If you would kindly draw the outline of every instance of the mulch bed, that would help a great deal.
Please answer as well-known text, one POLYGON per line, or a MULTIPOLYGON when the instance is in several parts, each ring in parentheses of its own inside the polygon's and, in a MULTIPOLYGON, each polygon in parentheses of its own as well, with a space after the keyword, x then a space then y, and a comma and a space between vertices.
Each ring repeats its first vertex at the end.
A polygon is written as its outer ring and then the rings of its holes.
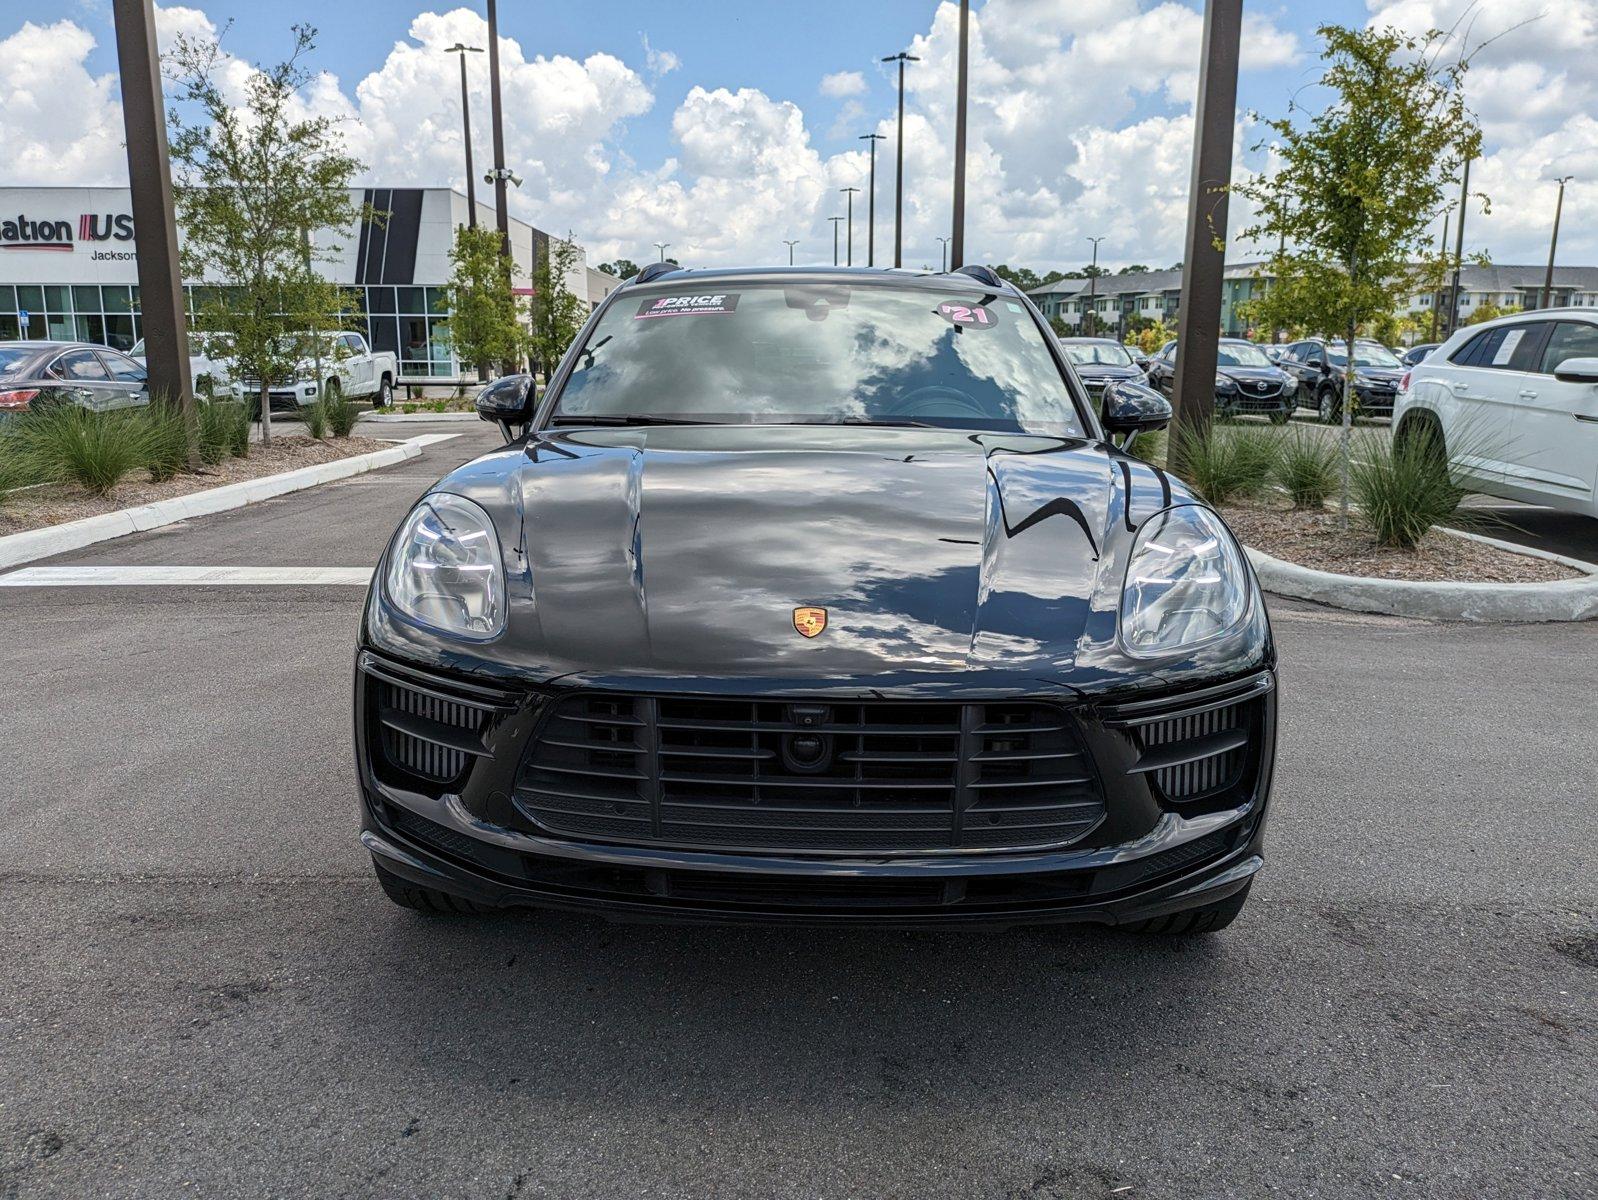
MULTIPOLYGON (((1579 578, 1581 573, 1558 563, 1513 552, 1432 530, 1413 552, 1379 546, 1352 517, 1348 531, 1339 529, 1339 516, 1334 510, 1317 513, 1292 509, 1287 499, 1273 497, 1222 506, 1222 515, 1241 541, 1274 557, 1316 570, 1363 577, 1424 581, 1529 583, 1579 578)), ((1491 527, 1481 530, 1491 537, 1491 527)))
POLYGON ((276 436, 268 447, 252 441, 248 458, 230 458, 197 474, 182 474, 161 483, 152 483, 144 470, 133 472, 108 495, 98 498, 69 485, 48 485, 12 493, 0 501, 0 536, 72 521, 214 488, 389 448, 395 443, 366 437, 318 440, 302 436, 276 436))

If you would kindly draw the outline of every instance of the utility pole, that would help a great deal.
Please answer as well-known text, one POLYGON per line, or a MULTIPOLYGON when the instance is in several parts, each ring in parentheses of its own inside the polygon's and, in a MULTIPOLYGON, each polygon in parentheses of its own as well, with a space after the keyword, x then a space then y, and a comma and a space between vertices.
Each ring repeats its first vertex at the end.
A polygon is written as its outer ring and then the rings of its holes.
POLYGON ((1183 284, 1179 321, 1179 343, 1173 390, 1176 402, 1170 461, 1174 470, 1182 471, 1183 434, 1193 434, 1208 427, 1213 415, 1224 268, 1243 0, 1206 0, 1196 117, 1194 153, 1183 261, 1183 284))
POLYGON ((1553 283, 1553 276, 1562 210, 1562 203, 1566 185, 1573 177, 1568 175, 1558 179, 1558 194, 1543 294, 1542 308, 1552 307, 1553 283))
POLYGON ((483 49, 459 42, 446 49, 446 53, 460 53, 460 74, 463 123, 463 138, 465 154, 466 185, 469 213, 468 228, 477 229, 477 211, 472 146, 466 57, 468 53, 481 53, 483 49))
POLYGON ((494 170, 496 220, 502 243, 501 252, 508 260, 512 256, 509 229, 507 182, 510 174, 506 168, 505 158, 497 13, 497 0, 486 0, 488 29, 491 102, 491 116, 493 128, 494 170))
POLYGON ((903 194, 905 75, 906 63, 921 61, 918 57, 902 52, 895 55, 883 57, 882 62, 898 62, 898 118, 896 142, 896 181, 894 267, 902 267, 902 216, 903 194))
POLYGON ((187 347, 186 311, 181 276, 153 0, 114 0, 113 8, 129 172, 132 210, 136 233, 135 256, 142 308, 141 331, 145 341, 148 384, 151 395, 180 407, 191 465, 197 465, 197 419, 187 347))
POLYGON ((1106 238, 1102 236, 1085 238, 1093 244, 1092 264, 1089 273, 1090 288, 1089 311, 1092 317, 1091 325, 1087 336, 1094 336, 1097 332, 1096 287, 1097 271, 1097 258, 1099 243, 1106 238))
POLYGON ((788 263, 790 266, 794 265, 794 249, 799 242, 797 239, 791 240, 784 239, 784 243, 788 249, 788 263))
POLYGON ((1463 167, 1460 209, 1460 219, 1456 226, 1455 234, 1456 238, 1450 295, 1450 309, 1447 320, 1447 335, 1451 336, 1457 326, 1460 305, 1461 275, 1465 222, 1468 199, 1470 160, 1467 159, 1463 167))
POLYGON ((950 237, 937 237, 936 239, 940 244, 940 270, 946 274, 949 269, 948 253, 950 241, 954 240, 950 237))
POLYGON ((842 216, 833 216, 826 219, 832 222, 834 247, 833 264, 835 267, 839 265, 839 223, 844 221, 846 218, 842 216))
POLYGON ((884 139, 883 135, 873 133, 861 136, 860 140, 867 140, 870 148, 870 163, 868 193, 868 266, 874 267, 874 242, 875 220, 874 212, 875 190, 875 166, 877 142, 884 139))
MULTIPOLYGON (((1433 293, 1430 335, 1430 341, 1434 343, 1438 341, 1438 324, 1443 301, 1443 295, 1439 286, 1439 290, 1433 293)), ((1439 258, 1440 262, 1446 257, 1451 214, 1446 212, 1439 249, 1439 258)))
POLYGON ((666 259, 665 252, 671 243, 664 243, 658 242, 653 244, 657 249, 659 253, 659 261, 663 263, 666 259))
POLYGON ((847 261, 847 265, 852 267, 852 205, 853 195, 861 189, 851 186, 839 189, 846 197, 847 261))
POLYGON ((968 91, 969 0, 961 0, 960 6, 956 120, 955 131, 953 201, 952 266, 957 269, 964 264, 965 187, 968 91))

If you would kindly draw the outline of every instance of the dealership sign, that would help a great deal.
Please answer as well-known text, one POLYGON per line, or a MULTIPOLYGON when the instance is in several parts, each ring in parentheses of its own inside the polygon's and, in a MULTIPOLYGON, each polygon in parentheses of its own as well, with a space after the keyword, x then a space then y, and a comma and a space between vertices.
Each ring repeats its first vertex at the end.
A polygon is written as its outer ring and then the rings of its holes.
MULTIPOLYGON (((76 223, 63 219, 37 219, 22 215, 11 218, 0 218, 0 250, 28 250, 72 252, 78 243, 114 242, 130 242, 134 239, 133 220, 129 213, 84 213, 77 218, 76 223)), ((131 257, 131 253, 97 252, 95 257, 131 257)))

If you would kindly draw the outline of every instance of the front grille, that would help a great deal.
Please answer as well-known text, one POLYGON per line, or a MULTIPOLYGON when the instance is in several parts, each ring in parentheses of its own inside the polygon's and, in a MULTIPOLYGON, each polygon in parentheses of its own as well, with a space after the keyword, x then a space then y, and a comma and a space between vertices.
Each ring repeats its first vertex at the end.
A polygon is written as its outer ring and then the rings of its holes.
POLYGON ((525 813, 547 831, 564 836, 715 849, 844 852, 1019 848, 1063 845, 1085 836, 1104 815, 1102 793, 1071 716, 1057 707, 1034 703, 944 704, 878 702, 844 703, 587 695, 568 696, 555 707, 531 743, 519 776, 515 798, 525 813))
POLYGON ((1162 701, 1130 704, 1111 711, 1109 725, 1129 730, 1141 754, 1132 771, 1150 776, 1158 792, 1169 802, 1186 803, 1210 799, 1236 788, 1258 761, 1264 733, 1266 696, 1273 685, 1269 675, 1260 675, 1241 683, 1162 701))

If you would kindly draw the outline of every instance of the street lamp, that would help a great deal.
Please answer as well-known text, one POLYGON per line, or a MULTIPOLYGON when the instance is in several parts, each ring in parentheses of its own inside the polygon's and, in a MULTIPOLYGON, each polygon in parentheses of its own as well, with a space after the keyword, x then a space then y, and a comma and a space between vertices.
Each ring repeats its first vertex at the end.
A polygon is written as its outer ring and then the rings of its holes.
POLYGON ((868 266, 874 267, 874 237, 875 163, 877 142, 884 139, 883 135, 872 133, 861 136, 859 140, 867 140, 870 147, 870 164, 868 194, 868 266))
POLYGON ((947 273, 948 268, 948 250, 952 237, 938 237, 934 240, 940 241, 941 259, 940 271, 947 273))
POLYGON ((659 253, 659 262, 665 262, 665 251, 670 245, 670 243, 660 243, 658 242, 653 244, 657 249, 659 253))
POLYGON ((1086 237, 1093 245, 1092 264, 1089 271, 1090 289, 1090 305, 1089 312, 1093 316, 1087 336, 1093 336, 1097 331, 1096 290, 1097 268, 1097 257, 1099 244, 1106 236, 1086 237))
POLYGON ((850 186, 839 189, 841 193, 846 194, 847 264, 852 268, 852 204, 853 194, 857 193, 860 189, 856 187, 850 186))
POLYGON ((790 266, 794 265, 794 249, 799 242, 798 239, 791 240, 783 239, 784 243, 788 249, 788 261, 790 266))
POLYGON ((898 62, 898 120, 896 142, 896 178, 894 267, 902 266, 902 230, 904 114, 905 84, 905 67, 908 62, 919 62, 919 58, 903 51, 895 55, 884 57, 881 62, 898 62))
POLYGON ((446 49, 446 53, 459 53, 463 126, 463 139, 465 152, 466 182, 469 216, 468 227, 475 230, 477 226, 475 179, 473 161, 466 58, 467 53, 482 53, 482 49, 459 42, 446 49))
POLYGON ((847 219, 843 216, 833 216, 826 219, 832 222, 833 226, 833 235, 834 247, 833 264, 835 267, 839 265, 839 223, 847 219))
POLYGON ((489 46, 490 90, 494 161, 492 180, 495 186, 496 224, 501 236, 501 253, 508 260, 512 259, 506 182, 512 177, 505 164, 504 130, 500 75, 497 0, 486 0, 487 20, 489 46))
POLYGON ((1552 307, 1553 274, 1562 210, 1562 204, 1566 186, 1574 177, 1567 175, 1556 180, 1558 187, 1558 193, 1546 275, 1543 292, 1543 302, 1541 306, 1545 308, 1552 307))

